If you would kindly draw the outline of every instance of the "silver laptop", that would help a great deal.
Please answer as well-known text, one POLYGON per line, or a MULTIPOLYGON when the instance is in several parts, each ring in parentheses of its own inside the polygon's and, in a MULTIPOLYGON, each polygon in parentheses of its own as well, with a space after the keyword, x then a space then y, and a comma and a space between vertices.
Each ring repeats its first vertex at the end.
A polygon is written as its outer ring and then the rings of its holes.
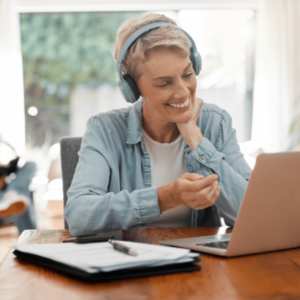
POLYGON ((300 247, 300 152, 292 152, 289 153, 262 154, 258 156, 255 167, 253 171, 236 220, 234 228, 231 234, 223 234, 211 236, 181 239, 166 241, 160 241, 161 244, 181 247, 222 256, 230 257, 278 250, 292 248, 300 247))

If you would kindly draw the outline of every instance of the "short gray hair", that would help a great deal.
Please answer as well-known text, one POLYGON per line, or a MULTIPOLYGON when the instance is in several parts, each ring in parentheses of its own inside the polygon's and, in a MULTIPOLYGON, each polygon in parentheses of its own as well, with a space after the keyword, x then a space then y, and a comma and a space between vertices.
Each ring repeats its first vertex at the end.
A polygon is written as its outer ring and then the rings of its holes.
POLYGON ((123 23, 117 32, 116 41, 114 47, 114 56, 115 60, 118 60, 118 55, 123 45, 130 35, 140 28, 150 23, 159 22, 163 22, 170 23, 152 31, 144 36, 139 37, 130 48, 124 61, 123 62, 123 74, 129 74, 136 82, 142 74, 141 68, 139 67, 140 63, 145 61, 147 53, 152 49, 162 48, 167 49, 178 48, 183 50, 190 56, 190 41, 189 39, 180 28, 171 26, 168 24, 173 24, 177 25, 176 22, 162 14, 157 14, 151 13, 149 14, 143 14, 136 19, 132 18, 123 23))

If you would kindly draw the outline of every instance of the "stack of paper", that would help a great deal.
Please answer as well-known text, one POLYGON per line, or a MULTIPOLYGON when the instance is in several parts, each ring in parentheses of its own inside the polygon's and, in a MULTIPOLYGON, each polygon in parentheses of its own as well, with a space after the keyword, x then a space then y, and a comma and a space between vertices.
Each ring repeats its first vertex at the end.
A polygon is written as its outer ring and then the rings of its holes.
POLYGON ((195 256, 196 257, 200 255, 197 253, 192 253, 187 249, 177 248, 130 242, 123 242, 121 243, 135 250, 138 254, 138 256, 132 256, 116 251, 109 242, 81 244, 70 243, 58 244, 25 244, 14 242, 13 248, 21 252, 32 254, 47 258, 85 271, 89 273, 104 272, 108 272, 118 270, 131 268, 159 266, 193 261, 195 256))

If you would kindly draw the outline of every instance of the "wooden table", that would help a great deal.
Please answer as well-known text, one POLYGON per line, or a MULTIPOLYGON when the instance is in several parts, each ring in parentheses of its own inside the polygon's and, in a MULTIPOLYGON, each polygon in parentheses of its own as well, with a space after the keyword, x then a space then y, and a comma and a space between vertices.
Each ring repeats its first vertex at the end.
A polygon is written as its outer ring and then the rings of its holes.
MULTIPOLYGON (((136 300, 157 299, 279 299, 300 299, 300 249, 289 250, 234 258, 223 258, 210 255, 203 255, 201 264, 202 270, 198 271, 114 281, 105 283, 86 283, 63 276, 55 272, 18 259, 10 252, 6 257, 0 267, 0 299, 10 300, 17 299, 28 300, 41 299, 45 300, 72 299, 136 300)), ((140 229, 134 232, 115 232, 115 238, 145 243, 159 244, 160 240, 210 235, 220 233, 227 233, 231 230, 224 228, 150 228, 146 229, 140 229)), ((70 236, 69 230, 25 230, 18 240, 27 243, 57 243, 70 236)))

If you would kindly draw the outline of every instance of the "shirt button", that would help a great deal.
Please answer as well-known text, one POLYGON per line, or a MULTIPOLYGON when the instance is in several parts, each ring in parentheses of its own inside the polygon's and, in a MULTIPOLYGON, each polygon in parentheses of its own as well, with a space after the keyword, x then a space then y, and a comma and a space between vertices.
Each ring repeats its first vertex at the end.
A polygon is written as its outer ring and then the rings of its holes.
POLYGON ((199 155, 199 159, 203 159, 204 157, 204 155, 199 155))

